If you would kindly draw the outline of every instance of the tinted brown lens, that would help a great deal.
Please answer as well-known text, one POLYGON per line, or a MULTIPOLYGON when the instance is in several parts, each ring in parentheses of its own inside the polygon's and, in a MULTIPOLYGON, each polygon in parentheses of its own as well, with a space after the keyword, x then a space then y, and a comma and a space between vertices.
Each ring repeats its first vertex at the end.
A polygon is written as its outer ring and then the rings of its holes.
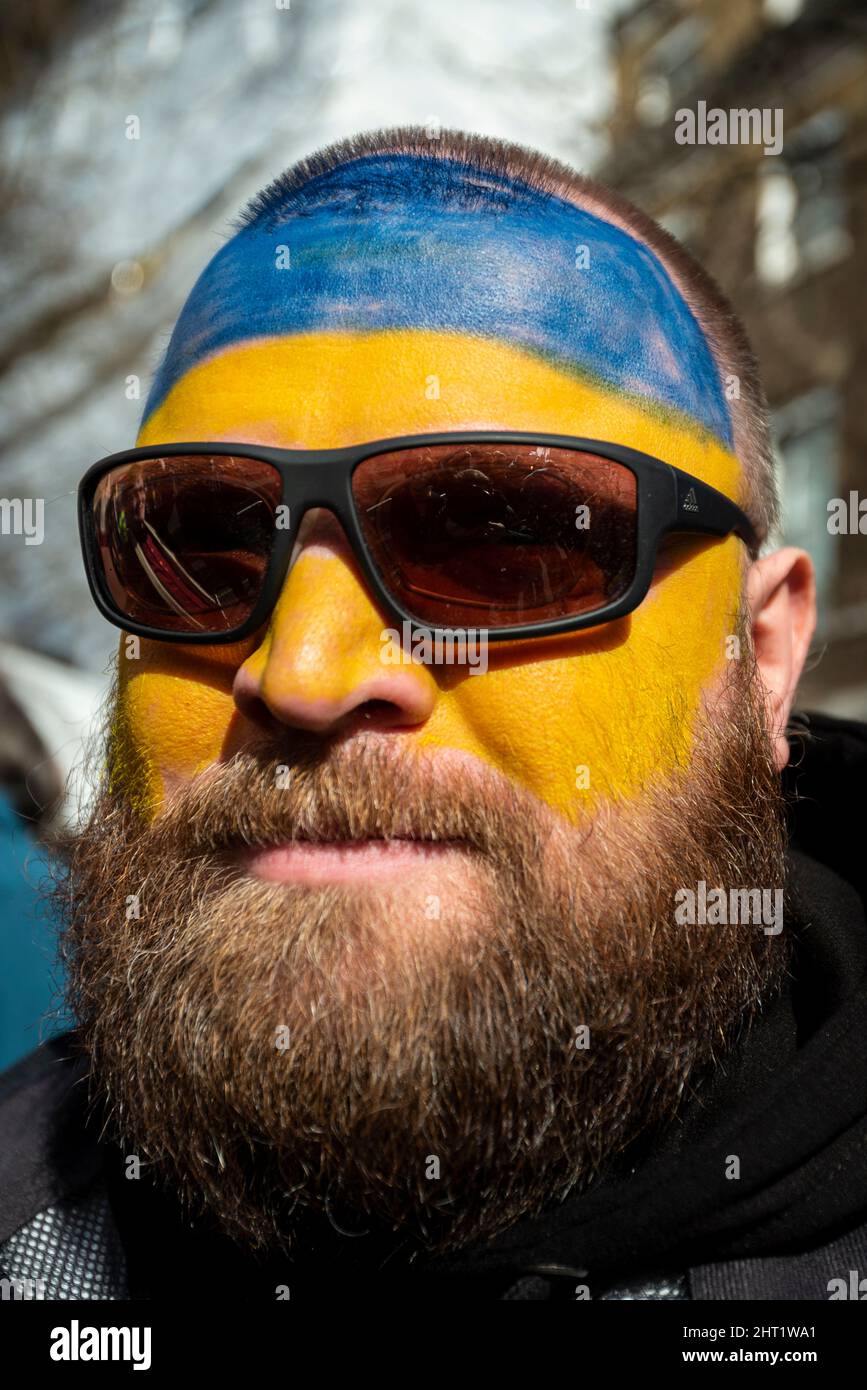
POLYGON ((438 445, 386 453, 363 461, 353 473, 353 493, 365 538, 386 586, 411 614, 431 626, 511 627, 599 610, 624 594, 636 572, 637 505, 635 475, 625 466, 579 451, 522 444, 475 444, 438 445))
POLYGON ((92 503, 94 525, 106 588, 123 617, 166 631, 194 634, 222 633, 238 627, 248 618, 260 596, 274 538, 276 510, 282 494, 280 474, 270 465, 246 458, 197 455, 148 459, 119 466, 100 478, 92 503))

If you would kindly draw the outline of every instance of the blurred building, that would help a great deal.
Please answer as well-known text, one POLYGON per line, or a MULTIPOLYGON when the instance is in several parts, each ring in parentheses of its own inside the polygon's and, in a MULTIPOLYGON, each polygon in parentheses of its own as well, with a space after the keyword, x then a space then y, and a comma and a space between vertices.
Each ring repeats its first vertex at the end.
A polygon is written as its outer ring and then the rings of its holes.
POLYGON ((859 0, 644 0, 621 14, 612 26, 618 96, 610 123, 611 153, 596 173, 651 213, 693 251, 734 302, 756 350, 773 414, 783 501, 782 539, 810 550, 817 568, 821 625, 797 703, 841 714, 867 717, 867 534, 831 534, 828 507, 833 498, 867 500, 867 238, 867 186, 864 175, 867 121, 867 7, 859 0), (709 113, 715 110, 782 111, 781 153, 765 154, 765 143, 679 144, 675 136, 684 109, 696 112, 696 134, 707 133, 709 113))

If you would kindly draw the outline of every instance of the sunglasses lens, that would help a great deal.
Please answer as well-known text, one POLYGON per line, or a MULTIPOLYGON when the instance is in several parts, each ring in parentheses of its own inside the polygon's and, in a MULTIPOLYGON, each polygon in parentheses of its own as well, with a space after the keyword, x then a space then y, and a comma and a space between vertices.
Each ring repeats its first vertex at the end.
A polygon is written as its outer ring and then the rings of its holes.
POLYGON ((224 633, 239 627, 250 616, 261 594, 274 539, 276 513, 282 494, 280 474, 269 465, 249 458, 191 455, 145 459, 113 468, 99 480, 90 507, 104 586, 121 616, 162 631, 195 635, 224 633))
POLYGON ((429 626, 498 628, 525 625, 599 610, 625 594, 637 570, 637 495, 635 474, 625 466, 585 452, 531 444, 471 443, 420 447, 386 453, 364 460, 353 473, 353 495, 363 533, 383 582, 408 613, 429 626))

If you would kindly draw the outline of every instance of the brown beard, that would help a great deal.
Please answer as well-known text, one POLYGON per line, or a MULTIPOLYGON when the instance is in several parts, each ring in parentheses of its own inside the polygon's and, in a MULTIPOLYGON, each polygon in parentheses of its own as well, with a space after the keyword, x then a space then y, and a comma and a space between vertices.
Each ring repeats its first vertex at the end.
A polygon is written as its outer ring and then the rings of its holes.
POLYGON ((92 1062, 91 1088, 112 1133, 183 1205, 248 1249, 287 1251, 311 1213, 323 1212, 339 1227, 397 1233, 401 1243, 441 1254, 485 1238, 594 1181, 637 1139, 674 1115, 691 1082, 720 1057, 779 983, 789 959, 788 935, 771 936, 759 926, 675 925, 675 893, 684 886, 781 888, 785 881, 782 798, 756 678, 747 663, 732 662, 725 695, 700 719, 689 773, 665 778, 635 806, 605 806, 581 832, 500 775, 434 754, 417 755, 388 735, 329 742, 291 730, 210 768, 177 791, 150 825, 118 793, 103 789, 87 826, 66 843, 68 874, 57 888, 71 1003, 92 1062), (448 880, 435 863, 419 888, 305 887, 261 881, 239 872, 230 853, 237 845, 415 834, 465 842, 469 872, 448 880), (276 764, 292 769, 287 786, 274 785, 276 764))

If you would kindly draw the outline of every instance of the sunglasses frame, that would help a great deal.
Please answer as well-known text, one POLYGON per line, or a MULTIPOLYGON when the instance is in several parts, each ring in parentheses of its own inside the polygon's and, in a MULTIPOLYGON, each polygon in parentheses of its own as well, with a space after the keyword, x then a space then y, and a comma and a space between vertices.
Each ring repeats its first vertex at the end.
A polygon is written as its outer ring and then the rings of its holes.
POLYGON ((310 507, 328 508, 342 524, 358 562, 381 607, 398 623, 408 622, 413 630, 433 635, 484 631, 489 641, 514 641, 579 631, 625 617, 639 606, 651 586, 659 544, 666 534, 681 533, 723 538, 735 532, 756 556, 761 542, 747 516, 729 497, 681 469, 632 448, 598 440, 555 434, 470 430, 401 436, 335 449, 289 450, 237 442, 188 442, 136 448, 111 455, 89 467, 78 488, 79 534, 90 591, 101 614, 125 632, 165 642, 187 645, 229 645, 254 634, 270 616, 285 581, 301 520, 310 507), (391 594, 375 567, 363 535, 352 492, 352 475, 359 464, 372 457, 402 449, 465 443, 528 444, 590 453, 628 468, 636 478, 636 569, 627 591, 603 608, 544 621, 502 628, 433 627, 410 614, 391 594), (177 457, 188 454, 247 458, 274 466, 283 478, 282 504, 289 507, 290 526, 276 532, 259 600, 243 624, 226 632, 201 634, 166 631, 125 617, 114 604, 106 586, 98 548, 92 504, 98 481, 115 467, 150 459, 177 457))

